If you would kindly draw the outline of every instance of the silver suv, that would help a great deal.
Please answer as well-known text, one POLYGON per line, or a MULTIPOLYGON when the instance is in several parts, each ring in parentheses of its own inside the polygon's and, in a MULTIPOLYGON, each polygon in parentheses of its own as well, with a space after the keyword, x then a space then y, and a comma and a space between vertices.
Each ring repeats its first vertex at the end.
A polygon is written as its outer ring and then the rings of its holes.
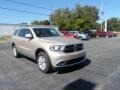
POLYGON ((45 27, 47 26, 42 27, 38 27, 39 26, 35 27, 24 27, 19 29, 15 31, 12 37, 12 48, 13 54, 16 58, 20 56, 20 55, 24 55, 33 59, 37 61, 39 69, 44 73, 48 73, 49 72, 54 68, 60 68, 77 64, 85 60, 86 60, 86 51, 84 50, 84 46, 82 42, 79 40, 71 38, 68 38, 64 36, 57 30, 51 27, 45 27))
POLYGON ((78 39, 84 40, 88 40, 89 38, 90 37, 86 34, 82 32, 78 31, 69 31, 69 33, 76 35, 80 38, 78 39))

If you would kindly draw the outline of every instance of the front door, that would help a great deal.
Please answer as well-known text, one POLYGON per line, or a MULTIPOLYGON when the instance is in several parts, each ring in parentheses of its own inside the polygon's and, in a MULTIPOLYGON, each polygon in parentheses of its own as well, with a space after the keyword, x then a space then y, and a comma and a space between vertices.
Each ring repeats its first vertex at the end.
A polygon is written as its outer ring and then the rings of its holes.
POLYGON ((31 29, 21 29, 19 33, 18 32, 19 39, 18 37, 19 41, 19 45, 18 43, 20 51, 20 52, 25 55, 32 57, 34 56, 34 52, 32 48, 34 44, 33 41, 33 39, 28 38, 24 37, 27 35, 25 34, 31 34, 33 36, 30 30, 31 29))

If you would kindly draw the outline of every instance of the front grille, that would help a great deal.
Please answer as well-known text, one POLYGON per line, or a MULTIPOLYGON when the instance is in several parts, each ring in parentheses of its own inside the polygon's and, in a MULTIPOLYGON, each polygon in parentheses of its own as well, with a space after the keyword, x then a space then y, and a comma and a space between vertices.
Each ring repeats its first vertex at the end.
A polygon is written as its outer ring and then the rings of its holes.
POLYGON ((78 51, 83 50, 83 44, 79 44, 75 45, 75 51, 78 51))
POLYGON ((64 52, 66 53, 75 52, 83 50, 83 44, 77 44, 73 45, 69 45, 65 46, 64 52))
POLYGON ((74 45, 68 45, 66 46, 65 47, 64 52, 66 53, 70 52, 74 52, 74 45))

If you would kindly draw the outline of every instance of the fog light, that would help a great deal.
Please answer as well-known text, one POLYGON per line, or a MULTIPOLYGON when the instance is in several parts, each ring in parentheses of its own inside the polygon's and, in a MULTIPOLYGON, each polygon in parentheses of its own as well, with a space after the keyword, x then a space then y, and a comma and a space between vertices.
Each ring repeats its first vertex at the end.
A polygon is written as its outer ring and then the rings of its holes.
POLYGON ((65 62, 63 61, 59 63, 58 62, 57 66, 64 66, 65 64, 65 62))

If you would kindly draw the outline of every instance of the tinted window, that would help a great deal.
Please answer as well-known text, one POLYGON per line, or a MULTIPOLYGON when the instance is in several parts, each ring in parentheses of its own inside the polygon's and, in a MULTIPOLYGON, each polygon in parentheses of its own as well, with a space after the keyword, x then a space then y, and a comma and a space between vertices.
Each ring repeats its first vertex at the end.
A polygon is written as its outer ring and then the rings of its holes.
POLYGON ((15 30, 13 35, 16 35, 19 30, 15 30))
POLYGON ((90 35, 95 34, 95 32, 91 31, 84 31, 84 33, 90 35))
POLYGON ((75 32, 70 32, 71 34, 75 34, 75 32))
POLYGON ((80 34, 84 34, 82 32, 78 32, 80 34))
POLYGON ((21 29, 18 34, 18 36, 23 37, 25 37, 26 34, 31 34, 31 31, 28 29, 21 29))
POLYGON ((49 37, 60 36, 60 32, 54 29, 48 28, 33 28, 34 31, 37 37, 49 37))

